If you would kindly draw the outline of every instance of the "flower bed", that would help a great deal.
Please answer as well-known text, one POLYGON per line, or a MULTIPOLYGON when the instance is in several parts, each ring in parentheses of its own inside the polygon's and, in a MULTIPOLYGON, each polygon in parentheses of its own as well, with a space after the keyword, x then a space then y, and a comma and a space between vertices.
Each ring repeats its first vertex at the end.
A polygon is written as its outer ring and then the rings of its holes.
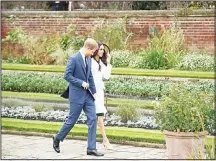
MULTIPOLYGON (((53 111, 53 110, 37 112, 30 106, 28 106, 10 107, 11 108, 3 106, 2 109, 2 117, 9 118, 14 118, 30 120, 40 120, 56 122, 61 122, 65 121, 66 118, 68 113, 68 110, 64 110, 64 111, 59 110, 53 111)), ((152 129, 156 129, 158 128, 156 124, 154 122, 154 117, 149 115, 143 116, 140 117, 138 121, 134 122, 130 121, 127 121, 127 123, 123 123, 120 119, 120 117, 110 113, 110 115, 107 115, 105 120, 104 122, 105 126, 113 126, 132 127, 141 128, 152 129)), ((79 124, 85 124, 87 123, 87 119, 84 113, 82 112, 77 122, 79 124)))

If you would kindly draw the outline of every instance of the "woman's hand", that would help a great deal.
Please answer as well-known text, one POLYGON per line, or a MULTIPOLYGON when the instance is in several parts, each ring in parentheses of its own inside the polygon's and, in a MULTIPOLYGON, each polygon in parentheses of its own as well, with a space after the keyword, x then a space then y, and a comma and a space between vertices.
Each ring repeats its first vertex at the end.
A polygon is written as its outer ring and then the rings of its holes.
POLYGON ((110 64, 111 58, 111 57, 110 53, 107 53, 107 64, 110 64))

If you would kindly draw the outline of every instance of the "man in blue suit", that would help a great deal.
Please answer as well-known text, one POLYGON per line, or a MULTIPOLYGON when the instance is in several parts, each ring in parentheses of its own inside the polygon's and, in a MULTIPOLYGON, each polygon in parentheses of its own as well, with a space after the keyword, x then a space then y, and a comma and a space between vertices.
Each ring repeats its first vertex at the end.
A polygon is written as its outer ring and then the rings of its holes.
POLYGON ((88 128, 88 140, 87 155, 103 156, 105 154, 99 153, 96 149, 96 117, 95 106, 94 102, 96 90, 93 78, 91 71, 91 60, 89 56, 93 55, 98 46, 97 42, 91 38, 87 38, 79 52, 69 58, 66 68, 65 72, 64 77, 69 83, 69 94, 70 108, 69 115, 67 119, 62 127, 55 137, 53 135, 53 146, 54 150, 58 153, 60 152, 60 148, 59 144, 61 140, 62 142, 66 136, 74 126, 78 119, 82 110, 82 108, 87 116, 88 128))

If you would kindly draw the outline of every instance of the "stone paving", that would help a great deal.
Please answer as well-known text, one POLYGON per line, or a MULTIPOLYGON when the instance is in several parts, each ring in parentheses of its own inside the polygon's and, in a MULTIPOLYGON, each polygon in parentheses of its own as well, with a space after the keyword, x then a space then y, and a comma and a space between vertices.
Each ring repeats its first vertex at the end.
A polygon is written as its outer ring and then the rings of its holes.
POLYGON ((2 141, 2 159, 7 160, 20 159, 29 160, 27 159, 36 160, 38 159, 43 160, 49 159, 51 160, 60 159, 64 160, 65 159, 74 159, 72 160, 81 159, 83 160, 88 159, 94 159, 92 160, 101 159, 99 160, 106 159, 106 160, 113 159, 134 159, 138 160, 151 159, 167 159, 166 153, 166 149, 161 149, 142 147, 137 147, 125 145, 113 144, 114 150, 106 150, 100 142, 97 142, 97 150, 105 154, 103 157, 98 157, 86 155, 87 141, 65 139, 64 142, 60 142, 60 147, 61 153, 57 153, 53 150, 52 145, 52 138, 36 136, 13 135, 9 134, 3 134, 1 139, 2 141))

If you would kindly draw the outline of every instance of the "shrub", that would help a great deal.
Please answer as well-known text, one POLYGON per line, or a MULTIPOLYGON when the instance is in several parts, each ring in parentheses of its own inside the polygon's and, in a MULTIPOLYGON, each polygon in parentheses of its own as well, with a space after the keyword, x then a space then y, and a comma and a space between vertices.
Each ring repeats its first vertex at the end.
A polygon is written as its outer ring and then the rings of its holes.
MULTIPOLYGON (((164 30, 161 34, 153 32, 151 35, 151 40, 150 38, 148 49, 151 50, 157 50, 165 52, 166 54, 175 54, 175 55, 180 53, 184 53, 186 51, 184 43, 184 37, 183 30, 179 28, 175 22, 172 24, 171 24, 169 29, 164 29, 164 30)), ((168 56, 170 55, 166 55, 168 56)))
MULTIPOLYGON (((162 131, 165 130, 176 132, 198 132, 206 130, 208 130, 209 124, 213 123, 212 122, 209 116, 209 112, 213 109, 213 105, 214 101, 213 96, 210 96, 206 93, 202 91, 198 90, 191 91, 186 88, 185 84, 178 84, 180 85, 176 85, 172 86, 169 94, 165 96, 163 96, 159 104, 155 108, 155 116, 156 122, 160 127, 162 131)), ((212 114, 214 117, 213 113, 212 114)))
POLYGON ((52 93, 59 94, 63 92, 67 86, 68 84, 63 78, 63 74, 62 76, 56 75, 51 75, 44 73, 24 73, 12 72, 14 73, 7 74, 3 74, 2 77, 2 89, 5 90, 16 91, 25 92, 29 92, 48 93, 52 93))
POLYGON ((33 104, 32 107, 36 112, 48 111, 49 110, 45 105, 41 104, 33 104))
POLYGON ((165 55, 164 51, 154 50, 147 50, 144 54, 146 55, 143 55, 143 59, 145 60, 145 67, 149 69, 166 69, 170 68, 170 65, 168 59, 166 57, 166 53, 165 55))
POLYGON ((112 54, 111 61, 111 63, 113 67, 128 67, 128 66, 130 62, 131 56, 132 58, 132 53, 130 51, 124 50, 126 51, 114 51, 110 54, 112 54))
POLYGON ((72 47, 74 51, 75 50, 79 50, 83 45, 86 37, 88 36, 83 33, 84 34, 80 34, 77 30, 77 26, 72 24, 71 23, 68 27, 67 33, 66 31, 61 37, 60 40, 60 46, 63 50, 64 51, 65 51, 72 47))
POLYGON ((20 58, 24 56, 24 52, 25 52, 24 48, 22 44, 26 42, 27 41, 27 37, 23 30, 21 28, 17 27, 16 28, 7 33, 7 34, 6 38, 2 40, 2 57, 5 61, 6 60, 9 58, 20 58))
POLYGON ((172 24, 169 29, 163 31, 161 34, 157 33, 157 29, 154 29, 154 32, 150 32, 151 38, 150 38, 148 46, 146 50, 145 57, 147 64, 148 62, 147 68, 154 69, 164 68, 165 69, 174 67, 176 63, 180 60, 181 57, 186 51, 184 43, 184 39, 183 30, 180 29, 176 24, 172 24))
POLYGON ((5 39, 7 41, 13 42, 14 43, 18 43, 20 44, 25 43, 28 38, 28 37, 20 27, 15 27, 14 29, 7 33, 7 35, 5 39))
POLYGON ((72 45, 74 50, 79 50, 84 44, 85 39, 81 37, 74 37, 72 40, 72 45))
POLYGON ((134 122, 138 120, 139 116, 139 114, 137 110, 134 106, 119 106, 116 111, 116 113, 119 117, 120 116, 122 122, 127 123, 129 121, 134 121, 134 122))
POLYGON ((195 71, 193 70, 202 71, 214 71, 214 57, 210 55, 204 54, 196 54, 195 53, 191 54, 185 55, 177 65, 176 68, 179 69, 184 70, 188 70, 195 71))
POLYGON ((135 55, 131 56, 129 64, 129 67, 136 68, 146 68, 146 59, 144 59, 144 57, 140 55, 136 54, 137 55, 133 54, 135 55))
POLYGON ((63 51, 67 50, 71 44, 72 42, 71 37, 67 34, 63 34, 61 38, 60 39, 60 46, 63 51))

